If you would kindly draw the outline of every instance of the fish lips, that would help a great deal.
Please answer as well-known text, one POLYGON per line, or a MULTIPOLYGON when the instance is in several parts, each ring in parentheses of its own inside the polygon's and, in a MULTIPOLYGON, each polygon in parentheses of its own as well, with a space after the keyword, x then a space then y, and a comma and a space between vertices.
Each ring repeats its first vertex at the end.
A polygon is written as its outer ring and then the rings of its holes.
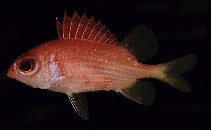
POLYGON ((8 69, 7 76, 11 78, 15 79, 15 75, 16 75, 14 68, 14 65, 15 64, 11 65, 12 66, 8 69))

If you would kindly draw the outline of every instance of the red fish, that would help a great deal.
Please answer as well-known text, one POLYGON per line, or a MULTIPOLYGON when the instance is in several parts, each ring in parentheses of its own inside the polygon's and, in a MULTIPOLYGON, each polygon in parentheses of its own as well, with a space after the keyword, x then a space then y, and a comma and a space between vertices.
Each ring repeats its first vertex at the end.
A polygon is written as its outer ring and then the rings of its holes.
POLYGON ((75 111, 85 119, 89 120, 88 108, 88 104, 85 96, 79 93, 94 91, 104 90, 106 91, 113 90, 138 103, 145 105, 152 105, 155 95, 153 86, 148 81, 142 81, 143 78, 155 78, 169 84, 175 88, 184 92, 190 92, 191 88, 188 82, 183 78, 180 75, 192 69, 196 62, 196 55, 192 54, 183 57, 170 62, 155 65, 151 65, 140 63, 139 61, 143 62, 154 56, 157 51, 157 42, 155 37, 151 30, 146 25, 139 25, 131 31, 125 39, 120 43, 108 29, 99 22, 95 22, 93 18, 88 19, 85 14, 81 18, 75 12, 72 18, 68 17, 65 12, 63 24, 60 24, 57 20, 57 28, 59 39, 49 41, 32 49, 20 56, 8 70, 8 76, 35 88, 47 89, 53 91, 67 94, 72 105, 75 111))

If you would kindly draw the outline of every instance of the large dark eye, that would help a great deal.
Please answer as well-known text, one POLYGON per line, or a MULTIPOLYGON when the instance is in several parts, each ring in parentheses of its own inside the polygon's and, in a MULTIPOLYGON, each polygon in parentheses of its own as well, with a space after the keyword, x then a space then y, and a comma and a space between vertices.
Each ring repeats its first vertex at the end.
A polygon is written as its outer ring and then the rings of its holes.
POLYGON ((19 69, 22 71, 28 71, 28 72, 33 70, 34 66, 33 68, 34 65, 32 64, 34 64, 32 60, 28 59, 24 60, 22 60, 19 65, 19 69))
POLYGON ((30 75, 34 74, 37 69, 38 65, 35 58, 34 58, 30 56, 26 56, 21 58, 17 61, 16 66, 16 68, 18 71, 19 72, 22 74, 26 75, 30 75))

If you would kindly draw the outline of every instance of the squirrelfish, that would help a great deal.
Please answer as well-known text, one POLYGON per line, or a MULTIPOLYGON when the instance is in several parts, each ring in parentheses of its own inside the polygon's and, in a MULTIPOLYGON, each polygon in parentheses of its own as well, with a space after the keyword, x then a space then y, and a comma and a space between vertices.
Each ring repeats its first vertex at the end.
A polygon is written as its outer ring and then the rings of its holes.
POLYGON ((103 90, 108 91, 113 90, 134 101, 141 104, 150 106, 153 103, 155 95, 155 90, 151 83, 141 80, 145 78, 155 78, 167 83, 175 88, 184 92, 190 92, 191 87, 187 81, 180 75, 192 69, 196 62, 196 55, 192 54, 183 57, 169 62, 154 65, 144 64, 142 63, 154 56, 158 50, 157 41, 152 31, 146 25, 139 25, 130 32, 122 42, 118 42, 114 35, 104 26, 102 25, 100 21, 96 22, 92 17, 88 19, 84 13, 82 17, 80 17, 75 12, 71 18, 64 14, 63 24, 59 23, 57 19, 56 22, 59 39, 49 41, 38 46, 21 55, 11 66, 8 71, 8 76, 35 88, 39 88, 67 94, 72 105, 77 114, 78 114, 88 121, 89 118, 88 105, 86 97, 80 93, 103 90))

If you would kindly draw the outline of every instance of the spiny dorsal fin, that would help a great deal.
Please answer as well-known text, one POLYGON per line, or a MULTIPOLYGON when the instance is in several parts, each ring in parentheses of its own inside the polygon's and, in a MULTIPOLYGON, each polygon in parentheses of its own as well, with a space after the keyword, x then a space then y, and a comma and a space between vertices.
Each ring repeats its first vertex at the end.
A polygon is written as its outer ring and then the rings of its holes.
POLYGON ((107 44, 117 44, 118 42, 114 35, 103 25, 102 25, 100 21, 96 22, 95 22, 93 17, 92 17, 89 19, 87 18, 85 12, 82 17, 79 17, 76 11, 71 18, 67 16, 66 11, 65 11, 64 15, 63 24, 59 23, 57 19, 56 18, 57 31, 60 39, 71 39, 69 38, 76 39, 74 38, 80 39, 96 41, 101 42, 107 44))

